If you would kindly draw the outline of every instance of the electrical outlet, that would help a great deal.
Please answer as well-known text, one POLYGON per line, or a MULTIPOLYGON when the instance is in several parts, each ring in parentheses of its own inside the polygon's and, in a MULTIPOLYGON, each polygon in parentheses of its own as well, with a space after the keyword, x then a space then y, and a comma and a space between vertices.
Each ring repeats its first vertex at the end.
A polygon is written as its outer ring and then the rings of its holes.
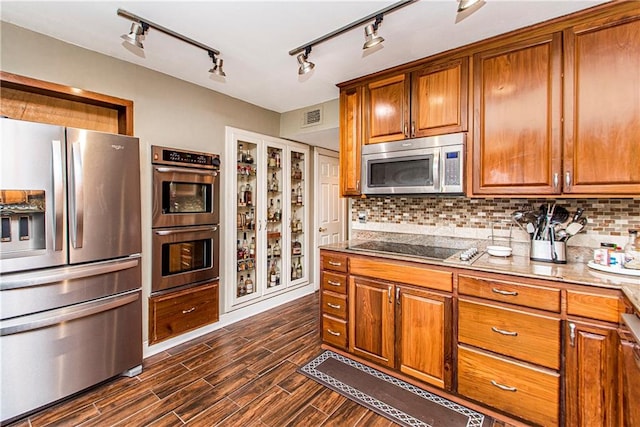
POLYGON ((367 217, 366 212, 362 211, 364 212, 358 212, 358 219, 360 223, 366 223, 367 221, 367 217))

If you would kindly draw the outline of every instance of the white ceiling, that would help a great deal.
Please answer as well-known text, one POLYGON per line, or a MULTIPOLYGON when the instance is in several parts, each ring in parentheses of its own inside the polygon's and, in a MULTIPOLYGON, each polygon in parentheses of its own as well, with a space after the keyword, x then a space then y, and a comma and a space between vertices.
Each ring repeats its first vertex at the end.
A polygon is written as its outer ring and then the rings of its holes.
POLYGON ((539 1, 488 0, 486 5, 459 23, 455 24, 457 0, 422 0, 386 15, 378 33, 386 39, 382 48, 372 53, 363 54, 364 30, 359 27, 314 47, 309 59, 316 64, 313 73, 298 77, 296 57, 288 54, 290 50, 386 7, 395 1, 180 1, 46 1, 42 2, 1 0, 1 19, 73 44, 164 73, 280 113, 321 103, 338 97, 338 83, 463 45, 498 34, 606 2, 602 0, 539 1), (220 51, 224 61, 225 79, 212 78, 208 71, 213 66, 206 52, 150 28, 144 41, 145 59, 136 56, 122 46, 120 36, 128 31, 132 22, 116 14, 119 7, 220 51))

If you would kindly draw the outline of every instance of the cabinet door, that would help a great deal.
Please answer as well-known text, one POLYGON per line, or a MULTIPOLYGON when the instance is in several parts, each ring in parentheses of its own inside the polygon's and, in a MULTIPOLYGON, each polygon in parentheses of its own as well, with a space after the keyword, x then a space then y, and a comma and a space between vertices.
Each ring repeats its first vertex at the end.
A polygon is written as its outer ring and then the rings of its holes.
POLYGON ((453 62, 427 67, 412 74, 411 105, 411 137, 417 137, 467 131, 468 79, 468 58, 462 58, 453 62))
POLYGON ((362 135, 362 87, 354 88, 343 90, 340 95, 340 174, 341 196, 356 196, 360 195, 361 189, 360 183, 361 177, 361 157, 362 135))
POLYGON ((394 367, 394 285, 358 277, 350 277, 349 296, 349 351, 354 354, 371 360, 380 364, 390 367, 394 367))
POLYGON ((291 197, 289 205, 288 230, 289 234, 288 243, 288 258, 287 269, 290 281, 288 286, 294 286, 309 282, 309 259, 307 252, 310 247, 307 233, 309 213, 308 207, 309 181, 308 177, 309 165, 309 151, 307 147, 295 146, 288 149, 289 158, 291 163, 290 171, 290 191, 291 197))
POLYGON ((566 426, 616 426, 618 420, 616 412, 617 404, 617 339, 618 335, 614 327, 610 329, 572 321, 567 321, 566 356, 566 426))
POLYGON ((440 388, 451 389, 451 364, 452 298, 417 289, 401 286, 397 286, 396 291, 396 298, 398 365, 400 371, 440 388))
POLYGON ((387 142, 405 139, 409 136, 409 85, 410 79, 408 73, 395 76, 368 83, 365 89, 365 137, 364 144, 387 142))
POLYGON ((560 192, 561 156, 561 33, 551 35, 480 53, 474 55, 474 96, 473 177, 473 193, 478 194, 554 194, 560 192))
POLYGON ((614 23, 610 20, 582 25, 565 31, 565 115, 564 192, 584 194, 640 194, 640 144, 638 140, 640 127, 640 15, 632 19, 626 18, 614 23))

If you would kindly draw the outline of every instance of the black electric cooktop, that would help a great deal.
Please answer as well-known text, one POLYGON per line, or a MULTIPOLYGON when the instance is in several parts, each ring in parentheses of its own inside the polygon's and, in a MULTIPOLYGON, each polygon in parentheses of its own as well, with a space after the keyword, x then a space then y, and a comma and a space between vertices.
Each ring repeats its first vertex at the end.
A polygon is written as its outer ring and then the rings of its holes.
POLYGON ((380 252, 384 252, 432 259, 443 260, 461 251, 461 249, 446 248, 442 247, 420 245, 380 241, 366 241, 366 242, 350 245, 348 249, 380 252))

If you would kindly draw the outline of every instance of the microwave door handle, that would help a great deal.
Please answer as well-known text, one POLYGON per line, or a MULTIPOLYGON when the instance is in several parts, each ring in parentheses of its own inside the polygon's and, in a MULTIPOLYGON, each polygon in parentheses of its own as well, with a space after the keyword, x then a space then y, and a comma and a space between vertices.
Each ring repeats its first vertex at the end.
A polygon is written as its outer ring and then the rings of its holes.
POLYGON ((435 191, 440 192, 442 191, 441 187, 440 170, 440 151, 436 151, 434 152, 433 161, 433 166, 432 164, 433 170, 433 184, 435 191))
POLYGON ((60 140, 52 140, 52 154, 53 186, 54 193, 53 196, 53 206, 54 218, 52 234, 53 234, 53 250, 58 251, 62 250, 63 224, 63 213, 64 189, 62 144, 60 140))
POLYGON ((83 171, 81 147, 81 142, 77 142, 72 145, 72 159, 73 177, 72 188, 73 188, 71 201, 72 206, 71 219, 73 223, 72 226, 72 234, 71 236, 73 248, 82 248, 83 236, 83 215, 84 211, 83 176, 83 171))

